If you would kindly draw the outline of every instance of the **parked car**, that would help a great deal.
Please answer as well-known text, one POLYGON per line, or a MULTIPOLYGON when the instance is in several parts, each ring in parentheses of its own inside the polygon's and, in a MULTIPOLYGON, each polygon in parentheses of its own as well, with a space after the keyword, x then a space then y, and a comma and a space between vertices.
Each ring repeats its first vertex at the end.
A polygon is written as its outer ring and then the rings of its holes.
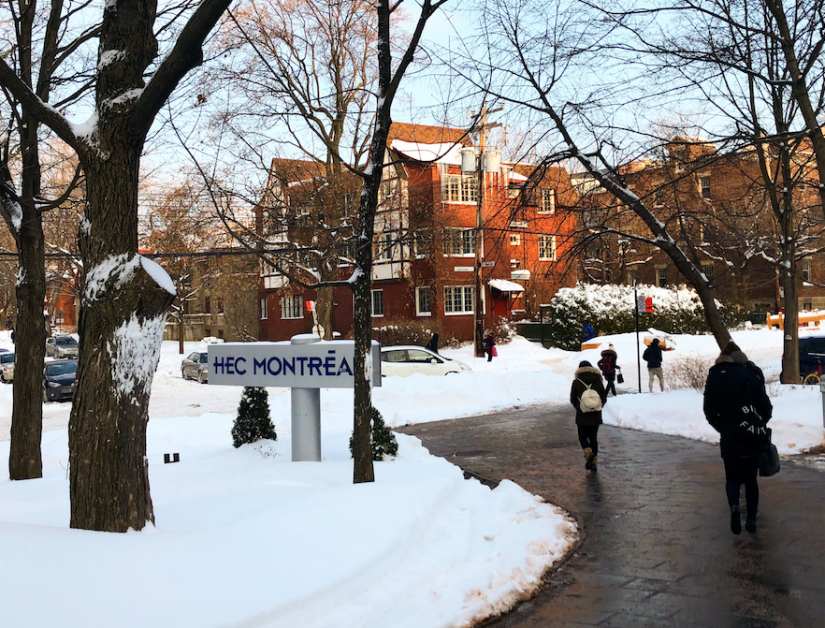
POLYGON ((408 346, 390 346, 381 348, 382 376, 408 376, 418 373, 426 375, 446 375, 456 373, 473 371, 470 367, 465 363, 442 356, 422 347, 412 345, 408 346))
POLYGON ((14 378, 15 362, 15 352, 4 352, 0 354, 0 380, 4 383, 8 383, 12 382, 14 378))
POLYGON ((78 364, 77 360, 63 359, 47 362, 44 368, 43 397, 45 402, 54 401, 59 401, 72 398, 76 387, 76 373, 78 364))
POLYGON ((60 359, 78 359, 78 344, 74 337, 70 336, 58 336, 47 338, 45 356, 60 359))
MULTIPOLYGON (((823 369, 825 369, 825 336, 805 336, 799 338, 798 344, 799 348, 800 382, 804 384, 813 385, 818 384, 822 376, 823 369)), ((784 371, 780 375, 780 381, 783 383, 791 383, 785 382, 784 371)))
POLYGON ((208 382, 208 352, 204 351, 197 351, 192 353, 183 360, 181 366, 181 374, 183 379, 196 379, 199 383, 204 384, 208 382))

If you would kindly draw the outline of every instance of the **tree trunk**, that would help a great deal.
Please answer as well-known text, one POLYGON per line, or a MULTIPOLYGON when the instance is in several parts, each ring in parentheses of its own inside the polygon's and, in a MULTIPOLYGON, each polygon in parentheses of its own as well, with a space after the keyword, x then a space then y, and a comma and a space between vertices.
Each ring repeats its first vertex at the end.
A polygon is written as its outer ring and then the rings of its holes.
POLYGON ((43 400, 42 389, 46 333, 43 306, 46 292, 44 242, 41 218, 35 207, 24 208, 25 218, 19 234, 18 247, 18 259, 20 266, 16 291, 18 314, 15 318, 15 366, 9 468, 9 476, 12 481, 42 477, 41 443, 43 400))
POLYGON ((150 387, 158 361, 167 309, 174 297, 169 279, 167 290, 156 281, 159 266, 137 255, 137 177, 140 151, 124 147, 120 152, 96 160, 87 154, 87 204, 79 239, 86 275, 79 322, 80 356, 77 391, 71 414, 69 428, 71 528, 123 532, 129 529, 139 530, 154 517, 149 487, 146 436, 150 387))
POLYGON ((316 306, 318 323, 324 330, 322 337, 325 340, 333 340, 333 328, 334 292, 331 286, 318 288, 316 306))

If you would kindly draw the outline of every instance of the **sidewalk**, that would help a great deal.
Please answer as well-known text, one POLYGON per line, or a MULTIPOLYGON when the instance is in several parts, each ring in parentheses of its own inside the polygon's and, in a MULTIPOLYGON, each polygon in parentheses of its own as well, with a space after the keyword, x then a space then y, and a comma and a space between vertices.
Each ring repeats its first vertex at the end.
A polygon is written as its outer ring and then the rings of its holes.
POLYGON ((570 407, 542 406, 478 417, 412 426, 400 430, 420 437, 427 448, 472 473, 494 481, 507 478, 573 513, 580 522, 584 538, 581 548, 560 570, 548 575, 548 586, 533 600, 486 626, 527 628, 605 626, 613 628, 644 628, 648 626, 724 628, 789 628, 825 625, 825 473, 785 460, 780 475, 760 480, 761 499, 757 533, 735 536, 730 532, 722 461, 716 446, 677 437, 602 426, 600 433, 599 471, 595 474, 585 472, 570 407))

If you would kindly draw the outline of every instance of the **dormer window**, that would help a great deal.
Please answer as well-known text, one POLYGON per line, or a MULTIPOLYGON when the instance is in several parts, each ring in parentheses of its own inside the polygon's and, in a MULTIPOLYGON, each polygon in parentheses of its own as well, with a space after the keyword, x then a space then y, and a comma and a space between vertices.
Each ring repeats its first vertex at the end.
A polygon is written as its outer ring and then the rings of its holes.
POLYGON ((711 180, 710 176, 701 176, 699 179, 701 195, 703 199, 710 199, 711 195, 711 180))

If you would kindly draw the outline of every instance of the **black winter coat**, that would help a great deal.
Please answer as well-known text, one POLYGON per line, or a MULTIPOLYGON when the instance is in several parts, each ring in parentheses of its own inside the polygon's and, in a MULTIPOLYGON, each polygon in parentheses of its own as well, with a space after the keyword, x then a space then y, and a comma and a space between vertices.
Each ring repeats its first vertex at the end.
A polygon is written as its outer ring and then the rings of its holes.
POLYGON ((575 378, 572 384, 570 396, 570 402, 576 409, 576 425, 585 426, 599 425, 602 424, 602 415, 601 411, 584 413, 580 411, 579 402, 581 396, 587 388, 586 384, 590 385, 599 395, 602 401, 602 405, 606 404, 607 400, 607 395, 604 386, 601 373, 596 367, 579 367, 575 373, 575 378))
POLYGON ((709 424, 720 433, 721 458, 728 459, 756 456, 765 437, 749 433, 738 426, 744 419, 740 409, 751 403, 765 422, 769 421, 772 415, 772 405, 766 392, 763 373, 756 365, 748 361, 744 358, 734 361, 729 358, 719 362, 710 369, 705 388, 703 410, 709 424))
POLYGON ((645 349, 642 357, 647 362, 647 366, 649 369, 661 367, 662 361, 662 350, 659 344, 658 339, 654 339, 653 343, 645 349))

